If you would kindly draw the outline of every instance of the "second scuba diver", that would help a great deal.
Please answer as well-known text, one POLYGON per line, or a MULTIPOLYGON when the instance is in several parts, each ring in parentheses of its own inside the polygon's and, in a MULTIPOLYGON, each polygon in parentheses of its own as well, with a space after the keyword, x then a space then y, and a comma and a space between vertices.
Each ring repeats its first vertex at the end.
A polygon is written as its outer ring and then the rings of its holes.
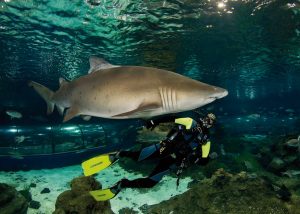
POLYGON ((140 161, 158 158, 159 162, 149 176, 132 180, 122 179, 113 186, 107 189, 91 191, 90 194, 98 201, 103 201, 108 200, 114 197, 124 188, 150 188, 157 184, 163 177, 165 175, 172 171, 175 172, 178 177, 177 184, 178 185, 180 175, 184 169, 194 164, 205 165, 209 162, 209 157, 210 144, 209 135, 209 130, 213 125, 216 119, 215 115, 211 113, 202 118, 195 120, 191 118, 168 118, 148 121, 146 127, 153 130, 159 123, 166 122, 175 122, 176 126, 168 133, 167 138, 159 143, 146 147, 138 151, 123 151, 102 155, 83 162, 82 166, 85 174, 87 176, 94 174, 106 168, 116 161, 120 158, 127 157, 136 161, 140 161))

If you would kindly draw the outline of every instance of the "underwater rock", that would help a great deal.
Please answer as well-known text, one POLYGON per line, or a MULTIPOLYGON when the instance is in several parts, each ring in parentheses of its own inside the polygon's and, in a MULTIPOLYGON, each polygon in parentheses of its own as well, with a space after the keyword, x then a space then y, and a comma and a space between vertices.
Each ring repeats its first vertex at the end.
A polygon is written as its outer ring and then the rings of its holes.
POLYGON ((37 186, 35 183, 31 183, 29 186, 29 187, 34 188, 37 186))
POLYGON ((40 192, 41 194, 50 193, 50 189, 49 188, 45 188, 40 192))
POLYGON ((284 159, 283 159, 285 163, 289 165, 294 163, 298 158, 296 155, 292 155, 290 156, 284 157, 284 159))
POLYGON ((274 171, 278 171, 284 168, 285 166, 285 162, 281 159, 277 157, 274 157, 269 165, 269 168, 274 171))
POLYGON ((77 195, 79 195, 92 190, 101 189, 102 187, 102 185, 97 181, 96 181, 94 177, 90 176, 79 176, 81 177, 74 178, 71 182, 70 187, 71 185, 72 192, 73 192, 77 195))
POLYGON ((25 190, 20 190, 19 193, 23 195, 27 201, 28 202, 30 202, 32 200, 32 196, 30 192, 30 189, 23 189, 25 190))
POLYGON ((289 201, 291 196, 291 193, 290 192, 285 185, 278 186, 276 185, 272 185, 273 188, 276 193, 276 196, 281 199, 285 201, 289 201))
POLYGON ((37 201, 32 200, 29 204, 29 207, 33 209, 39 209, 41 205, 41 203, 37 201))
POLYGON ((86 177, 82 176, 75 178, 71 181, 70 187, 71 185, 71 190, 68 190, 60 194, 57 199, 55 206, 56 209, 53 214, 78 213, 78 214, 85 213, 92 213, 111 214, 113 213, 110 207, 110 201, 99 202, 95 201, 93 197, 89 193, 89 191, 99 189, 101 188, 101 184, 97 181, 96 181, 94 177, 90 176, 86 177))
POLYGON ((128 208, 124 208, 120 210, 119 209, 119 214, 138 214, 138 212, 132 209, 128 208))
POLYGON ((0 213, 3 214, 26 214, 27 212, 28 207, 28 203, 24 196, 22 194, 15 190, 16 189, 4 183, 0 183, 0 213))
MULTIPOLYGON (((268 170, 278 175, 279 175, 285 171, 293 170, 300 171, 300 138, 298 139, 297 140, 297 136, 293 135, 294 136, 288 136, 288 139, 284 138, 274 139, 273 145, 269 146, 269 149, 265 148, 260 149, 261 155, 260 159, 260 163, 268 170)), ((285 173, 286 176, 290 177, 290 173, 285 173)))
POLYGON ((172 126, 172 125, 167 123, 163 123, 157 126, 152 130, 144 128, 138 131, 137 140, 139 142, 144 143, 156 143, 166 138, 168 132, 171 130, 172 126))
MULTIPOLYGON (((223 169, 218 169, 210 179, 205 179, 201 181, 191 189, 184 193, 171 198, 170 200, 161 202, 160 204, 149 206, 147 213, 156 214, 162 213, 183 214, 188 214, 192 213, 205 214, 229 213, 233 214, 248 213, 256 213, 265 214, 273 213, 280 214, 293 213, 289 211, 290 208, 285 202, 278 198, 277 193, 265 180, 259 177, 250 177, 247 173, 243 172, 234 175, 224 171, 223 169)), ((282 193, 283 197, 290 195, 286 192, 282 193)))

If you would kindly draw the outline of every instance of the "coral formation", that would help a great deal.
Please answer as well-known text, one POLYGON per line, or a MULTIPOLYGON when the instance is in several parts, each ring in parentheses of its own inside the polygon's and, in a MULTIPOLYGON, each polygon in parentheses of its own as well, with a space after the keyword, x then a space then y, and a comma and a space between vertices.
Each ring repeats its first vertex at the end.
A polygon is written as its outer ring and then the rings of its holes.
POLYGON ((91 176, 87 177, 82 176, 75 178, 71 181, 71 190, 68 190, 60 194, 57 199, 55 206, 56 210, 55 209, 54 214, 72 213, 76 214, 87 213, 98 213, 109 214, 113 213, 110 208, 110 201, 103 202, 99 202, 95 201, 93 197, 89 193, 89 191, 99 189, 101 188, 101 184, 92 177, 91 176))
POLYGON ((2 183, 0 183, 0 213, 3 214, 17 214, 15 213, 22 214, 26 214, 27 212, 28 207, 28 203, 24 196, 20 193, 16 191, 16 189, 6 184, 2 183))
POLYGON ((208 214, 227 213, 233 214, 250 213, 277 213, 275 214, 297 213, 295 208, 299 203, 299 199, 293 199, 297 201, 291 201, 287 202, 283 200, 278 196, 279 192, 276 192, 269 181, 257 176, 243 172, 234 175, 227 172, 222 169, 218 169, 210 179, 205 179, 193 185, 193 188, 181 195, 173 197, 169 200, 156 205, 151 206, 147 209, 147 213, 155 214, 162 213, 184 214, 185 213, 204 213, 208 214))

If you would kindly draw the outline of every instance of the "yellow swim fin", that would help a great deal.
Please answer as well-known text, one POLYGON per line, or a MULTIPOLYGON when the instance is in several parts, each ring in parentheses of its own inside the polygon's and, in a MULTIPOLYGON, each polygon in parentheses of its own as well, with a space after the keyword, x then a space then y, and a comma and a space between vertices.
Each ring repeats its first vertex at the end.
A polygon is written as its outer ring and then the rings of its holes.
POLYGON ((209 154, 210 150, 211 142, 209 141, 207 142, 205 143, 207 144, 203 144, 202 147, 202 158, 207 158, 209 154))
POLYGON ((186 118, 179 118, 175 119, 175 123, 178 124, 180 124, 186 126, 186 129, 190 129, 193 123, 193 119, 192 118, 188 118, 188 117, 186 118))
POLYGON ((91 191, 89 192, 93 197, 96 201, 106 201, 111 199, 116 196, 118 192, 114 193, 115 192, 111 189, 109 188, 107 189, 91 191))
POLYGON ((108 167, 117 160, 114 157, 114 153, 108 153, 110 154, 106 154, 95 157, 83 162, 82 164, 82 168, 85 176, 89 176, 94 174, 108 167))

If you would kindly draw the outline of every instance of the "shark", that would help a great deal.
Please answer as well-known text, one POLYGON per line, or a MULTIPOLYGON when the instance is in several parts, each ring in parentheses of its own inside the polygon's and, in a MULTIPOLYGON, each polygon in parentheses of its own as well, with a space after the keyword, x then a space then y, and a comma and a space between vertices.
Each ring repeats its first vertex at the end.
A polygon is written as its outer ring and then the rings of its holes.
POLYGON ((59 78, 60 88, 54 92, 46 87, 32 80, 27 84, 34 89, 47 103, 47 114, 51 114, 56 106, 60 114, 64 116, 63 122, 68 121, 77 116, 82 115, 87 121, 92 116, 113 119, 124 119, 141 118, 146 119, 161 115, 182 112, 192 110, 203 106, 228 95, 228 90, 198 81, 174 72, 152 67, 134 66, 123 66, 113 65, 101 58, 93 56, 89 58, 90 68, 87 74, 71 81, 67 81, 63 78, 59 78))

